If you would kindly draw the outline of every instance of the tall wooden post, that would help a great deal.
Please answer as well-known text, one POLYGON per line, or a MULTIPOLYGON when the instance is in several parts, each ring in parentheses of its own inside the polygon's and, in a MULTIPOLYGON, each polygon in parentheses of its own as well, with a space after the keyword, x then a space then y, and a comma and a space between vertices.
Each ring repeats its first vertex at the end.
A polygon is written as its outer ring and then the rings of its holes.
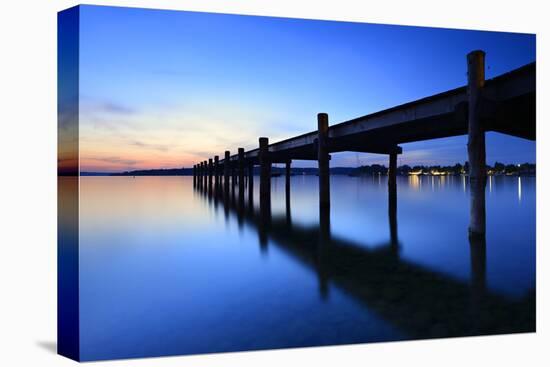
POLYGON ((204 175, 204 169, 203 162, 199 162, 199 178, 198 176, 199 182, 199 187, 202 188, 202 184, 204 183, 203 179, 204 175))
POLYGON ((204 187, 206 191, 208 188, 209 170, 208 164, 208 160, 205 160, 204 163, 204 187))
POLYGON ((214 186, 216 190, 216 192, 218 191, 220 182, 219 181, 219 176, 220 178, 219 171, 219 157, 220 156, 216 155, 214 157, 214 186))
POLYGON ((486 224, 485 211, 486 162, 485 141, 485 132, 481 118, 482 98, 482 93, 485 82, 485 52, 477 50, 469 53, 467 57, 468 67, 468 152, 470 192, 470 219, 469 234, 472 236, 484 236, 486 224))
POLYGON ((325 113, 318 113, 318 159, 319 181, 319 203, 321 208, 330 208, 330 179, 329 164, 328 139, 328 115, 325 113))
POLYGON ((260 175, 260 205, 262 202, 267 203, 270 201, 271 183, 271 163, 269 158, 268 147, 269 143, 267 137, 259 137, 259 153, 260 175))
POLYGON ((238 148, 238 182, 239 198, 243 198, 244 200, 244 176, 245 178, 244 169, 245 164, 244 159, 244 148, 238 148))
POLYGON ((208 189, 211 193, 212 190, 213 178, 213 159, 211 158, 209 158, 208 163, 208 189))
POLYGON ((229 193, 229 176, 230 172, 229 167, 230 151, 225 151, 224 156, 224 193, 227 197, 229 193))
POLYGON ((388 201, 389 214, 391 218, 395 213, 397 205, 397 185, 396 181, 397 167, 397 153, 389 153, 389 159, 388 182, 388 197, 389 203, 388 201))
POLYGON ((192 169, 193 179, 193 187, 196 187, 196 182, 197 170, 196 165, 193 165, 193 171, 192 169))
POLYGON ((388 211, 390 230, 390 242, 393 250, 395 250, 395 254, 397 254, 398 246, 397 221, 397 185, 396 181, 397 167, 397 153, 390 153, 389 158, 388 183, 388 211))
POLYGON ((267 137, 259 137, 259 151, 258 158, 260 166, 260 212, 259 239, 261 251, 266 253, 267 249, 267 234, 269 230, 271 222, 271 202, 270 198, 271 188, 271 162, 268 149, 269 143, 267 137))

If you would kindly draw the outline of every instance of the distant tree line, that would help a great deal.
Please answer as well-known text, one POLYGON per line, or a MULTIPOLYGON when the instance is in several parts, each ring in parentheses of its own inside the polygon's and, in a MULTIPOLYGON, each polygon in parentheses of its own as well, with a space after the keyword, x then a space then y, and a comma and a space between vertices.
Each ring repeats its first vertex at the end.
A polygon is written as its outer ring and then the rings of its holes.
MULTIPOLYGON (((418 174, 431 175, 453 175, 468 174, 469 168, 468 161, 463 164, 457 163, 451 166, 431 165, 433 166, 417 165, 414 166, 404 165, 397 167, 397 175, 404 175, 418 174)), ((536 165, 531 163, 515 164, 507 164, 496 162, 493 166, 487 165, 486 167, 488 175, 536 175, 536 165)), ((375 164, 358 167, 348 174, 352 176, 366 175, 387 174, 388 168, 384 165, 375 164)))

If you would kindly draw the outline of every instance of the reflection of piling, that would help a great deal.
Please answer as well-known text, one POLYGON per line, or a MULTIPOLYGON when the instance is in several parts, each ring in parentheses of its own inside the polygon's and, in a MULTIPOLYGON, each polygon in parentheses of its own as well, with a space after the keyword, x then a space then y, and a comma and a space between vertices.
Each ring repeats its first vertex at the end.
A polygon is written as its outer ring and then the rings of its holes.
POLYGON ((484 292, 486 288, 486 239, 483 237, 475 236, 470 238, 471 271, 471 277, 472 287, 480 292, 484 292))
POLYGON ((251 161, 248 165, 248 205, 251 210, 253 210, 253 188, 254 176, 253 178, 254 170, 254 165, 251 161))
POLYGON ((262 200, 260 203, 260 213, 258 231, 260 247, 262 252, 266 252, 268 243, 268 233, 270 228, 271 222, 271 208, 269 204, 264 202, 262 206, 262 200))
POLYGON ((470 191, 470 224, 469 229, 470 235, 477 236, 485 236, 485 197, 486 175, 485 132, 482 121, 481 113, 483 100, 482 94, 485 81, 485 53, 482 51, 473 51, 467 55, 468 65, 468 154, 469 169, 470 191))
POLYGON ((237 183, 236 182, 236 170, 233 164, 230 164, 231 186, 231 191, 232 199, 236 198, 235 197, 235 188, 237 183))
POLYGON ((319 184, 319 204, 321 208, 330 208, 330 179, 329 164, 328 137, 328 115, 325 113, 318 113, 318 139, 317 143, 318 149, 318 162, 319 184))
POLYGON ((483 323, 484 314, 483 314, 485 298, 487 293, 486 282, 486 243, 485 236, 470 236, 470 249, 471 271, 471 310, 472 320, 471 324, 473 333, 478 333, 483 323))
POLYGON ((322 299, 327 299, 329 295, 329 277, 327 267, 328 254, 330 250, 331 239, 330 220, 330 207, 320 207, 319 226, 319 237, 317 245, 317 265, 318 271, 319 291, 322 299))
POLYGON ((397 205, 392 205, 390 201, 389 209, 389 213, 390 237, 390 242, 393 249, 397 250, 398 248, 398 236, 397 215, 397 205))
POLYGON ((245 201, 244 199, 244 195, 239 195, 237 202, 237 220, 239 229, 242 229, 244 225, 244 211, 245 207, 244 205, 245 201))

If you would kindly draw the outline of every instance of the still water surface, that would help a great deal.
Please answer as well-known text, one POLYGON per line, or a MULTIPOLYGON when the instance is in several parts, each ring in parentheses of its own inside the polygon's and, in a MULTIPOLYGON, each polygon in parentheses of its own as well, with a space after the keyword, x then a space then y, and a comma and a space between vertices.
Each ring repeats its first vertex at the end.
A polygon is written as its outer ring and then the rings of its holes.
POLYGON ((319 220, 317 176, 292 176, 290 206, 285 199, 284 177, 272 179, 271 215, 267 218, 258 214, 258 179, 255 180, 253 210, 247 200, 218 197, 193 188, 193 177, 82 177, 80 183, 80 326, 82 360, 89 360, 401 340, 424 338, 534 331, 535 307, 535 177, 490 177, 487 186, 487 241, 470 242, 467 233, 469 207, 467 178, 461 177, 398 177, 397 215, 389 215, 386 176, 361 177, 332 176, 330 224, 319 220))

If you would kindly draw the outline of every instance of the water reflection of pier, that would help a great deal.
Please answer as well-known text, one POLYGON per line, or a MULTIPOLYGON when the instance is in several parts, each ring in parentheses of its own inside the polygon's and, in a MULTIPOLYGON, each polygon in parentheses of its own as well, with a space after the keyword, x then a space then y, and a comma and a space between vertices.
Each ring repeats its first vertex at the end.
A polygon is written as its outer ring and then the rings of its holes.
POLYGON ((319 225, 301 225, 293 221, 290 209, 290 187, 286 186, 285 213, 273 216, 270 207, 260 200, 259 207, 255 206, 251 180, 245 179, 242 185, 208 185, 195 185, 196 192, 203 196, 216 210, 222 209, 226 217, 234 216, 240 227, 246 226, 257 231, 262 252, 267 251, 269 243, 291 255, 303 265, 316 273, 319 283, 319 293, 322 298, 330 297, 329 284, 341 289, 400 330, 409 338, 445 337, 535 331, 535 306, 534 293, 520 300, 512 300, 489 291, 486 285, 486 257, 484 240, 476 237, 471 237, 471 283, 463 282, 400 258, 398 232, 395 206, 390 206, 388 218, 389 239, 386 243, 369 246, 331 235, 330 226, 330 210, 321 210, 319 225))

